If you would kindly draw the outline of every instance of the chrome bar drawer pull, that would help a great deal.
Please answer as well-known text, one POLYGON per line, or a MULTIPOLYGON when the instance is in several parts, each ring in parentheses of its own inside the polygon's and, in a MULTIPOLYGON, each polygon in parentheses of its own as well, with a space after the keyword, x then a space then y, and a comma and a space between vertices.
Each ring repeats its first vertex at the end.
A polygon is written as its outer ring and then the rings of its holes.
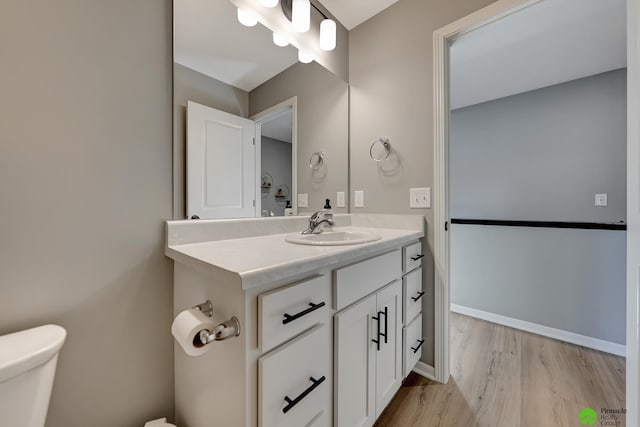
POLYGON ((284 314, 284 319, 282 320, 282 324, 285 325, 310 313, 325 306, 327 304, 324 302, 318 303, 320 304, 309 303, 309 308, 294 315, 284 314))
POLYGON ((410 298, 415 302, 417 302, 425 293, 425 291, 422 291, 418 292, 417 296, 410 298))
POLYGON ((327 377, 323 376, 317 380, 310 376, 309 380, 313 383, 308 388, 293 400, 287 396, 283 399, 288 403, 283 409, 283 413, 287 413, 323 382, 324 382, 327 377))
POLYGON ((418 351, 421 347, 423 344, 425 340, 423 339, 421 339, 417 341, 419 344, 415 347, 411 347, 411 351, 412 350, 414 354, 418 352, 418 351))

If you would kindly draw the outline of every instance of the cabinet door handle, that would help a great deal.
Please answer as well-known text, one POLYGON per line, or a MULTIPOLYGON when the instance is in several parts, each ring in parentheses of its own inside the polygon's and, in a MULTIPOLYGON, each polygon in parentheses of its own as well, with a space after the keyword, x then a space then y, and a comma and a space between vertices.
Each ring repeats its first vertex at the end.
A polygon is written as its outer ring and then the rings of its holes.
POLYGON ((416 261, 424 257, 424 255, 422 254, 418 254, 418 255, 411 257, 412 262, 413 261, 416 261))
POLYGON ((377 338, 372 340, 372 342, 376 343, 377 347, 377 351, 380 351, 381 338, 379 337, 384 337, 384 343, 387 344, 388 342, 388 307, 385 307, 384 311, 378 311, 376 316, 371 317, 376 320, 377 326, 377 338), (381 317, 383 314, 385 318, 384 333, 381 330, 381 317))
POLYGON ((417 296, 410 298, 415 302, 416 302, 426 293, 423 291, 419 291, 421 292, 418 292, 417 296))
POLYGON ((419 339, 418 342, 419 344, 415 347, 411 347, 411 351, 412 350, 414 354, 420 349, 423 344, 425 340, 423 339, 419 339))
POLYGON ((377 316, 372 316, 372 319, 376 320, 377 328, 377 335, 376 339, 372 339, 372 342, 376 344, 377 348, 377 351, 380 351, 380 338, 381 334, 380 325, 380 318, 381 312, 377 312, 377 316))
POLYGON ((381 333, 380 335, 384 337, 384 343, 387 344, 388 342, 388 307, 385 307, 383 312, 380 312, 380 314, 384 314, 385 320, 385 330, 384 334, 381 333))
POLYGON ((323 376, 317 380, 312 377, 308 378, 313 384, 310 386, 293 400, 287 396, 283 399, 288 403, 282 410, 285 414, 294 407, 308 395, 323 382, 324 382, 327 377, 323 376))
POLYGON ((325 306, 327 304, 324 302, 317 303, 319 304, 309 303, 310 307, 294 315, 290 315, 286 313, 284 315, 284 319, 282 320, 282 324, 285 325, 310 313, 325 306))

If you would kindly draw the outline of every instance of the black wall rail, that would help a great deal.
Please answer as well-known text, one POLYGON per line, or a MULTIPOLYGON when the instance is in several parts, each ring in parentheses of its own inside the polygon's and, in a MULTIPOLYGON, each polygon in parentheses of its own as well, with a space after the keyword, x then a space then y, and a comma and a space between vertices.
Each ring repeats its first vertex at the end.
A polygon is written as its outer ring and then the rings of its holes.
POLYGON ((627 226, 626 223, 603 223, 581 222, 540 221, 508 220, 480 219, 471 219, 451 218, 451 224, 483 225, 492 226, 528 227, 549 228, 576 229, 588 229, 611 230, 626 230, 627 226))

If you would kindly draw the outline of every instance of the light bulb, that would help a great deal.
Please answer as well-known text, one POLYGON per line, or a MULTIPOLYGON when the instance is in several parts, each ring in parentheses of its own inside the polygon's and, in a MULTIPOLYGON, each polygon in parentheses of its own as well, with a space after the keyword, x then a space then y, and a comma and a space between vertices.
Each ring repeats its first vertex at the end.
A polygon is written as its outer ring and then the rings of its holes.
POLYGON ((283 47, 288 46, 290 43, 288 38, 286 34, 281 32, 274 32, 273 35, 273 43, 278 46, 283 47))
POLYGON ((330 51, 336 48, 336 22, 330 19, 326 19, 321 22, 320 27, 320 46, 321 50, 330 51))
POLYGON ((293 29, 297 32, 307 32, 310 28, 310 0, 293 0, 292 5, 292 21, 293 29))
POLYGON ((276 6, 278 4, 278 0, 261 0, 261 3, 263 6, 271 8, 276 6))
POLYGON ((314 60, 313 56, 306 53, 300 50, 298 52, 298 60, 302 63, 309 63, 313 61, 314 60))
POLYGON ((258 21, 257 17, 254 12, 248 9, 238 8, 237 13, 237 17, 239 22, 243 25, 248 27, 252 27, 256 25, 258 21))

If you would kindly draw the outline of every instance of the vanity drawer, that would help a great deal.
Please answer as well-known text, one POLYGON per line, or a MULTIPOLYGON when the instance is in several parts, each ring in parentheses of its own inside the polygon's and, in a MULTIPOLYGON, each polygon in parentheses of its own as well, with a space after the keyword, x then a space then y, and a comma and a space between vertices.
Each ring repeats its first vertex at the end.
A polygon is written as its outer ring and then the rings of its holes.
POLYGON ((422 252, 422 242, 416 242, 416 243, 403 247, 403 272, 406 273, 414 269, 422 264, 422 259, 424 256, 422 252))
POLYGON ((391 282, 400 278, 402 274, 401 269, 401 254, 399 249, 392 252, 387 253, 334 271, 335 301, 335 309, 339 310, 374 292, 378 289, 391 282))
POLYGON ((332 417, 326 415, 332 413, 332 361, 331 328, 324 324, 320 324, 258 360, 258 415, 260 427, 298 427, 310 425, 317 427, 331 427, 332 417))
POLYGON ((318 323, 329 319, 329 307, 331 300, 331 282, 329 276, 317 276, 259 295, 258 300, 258 325, 259 333, 258 342, 261 351, 265 353, 318 323))
POLYGON ((422 288, 422 268, 420 267, 403 276, 403 324, 405 325, 423 310, 422 309, 423 299, 425 294, 422 288))
POLYGON ((406 326, 403 329, 403 347, 404 351, 403 370, 403 376, 405 377, 412 371, 416 364, 420 359, 422 352, 422 347, 424 342, 424 338, 422 335, 422 313, 415 318, 406 326))

